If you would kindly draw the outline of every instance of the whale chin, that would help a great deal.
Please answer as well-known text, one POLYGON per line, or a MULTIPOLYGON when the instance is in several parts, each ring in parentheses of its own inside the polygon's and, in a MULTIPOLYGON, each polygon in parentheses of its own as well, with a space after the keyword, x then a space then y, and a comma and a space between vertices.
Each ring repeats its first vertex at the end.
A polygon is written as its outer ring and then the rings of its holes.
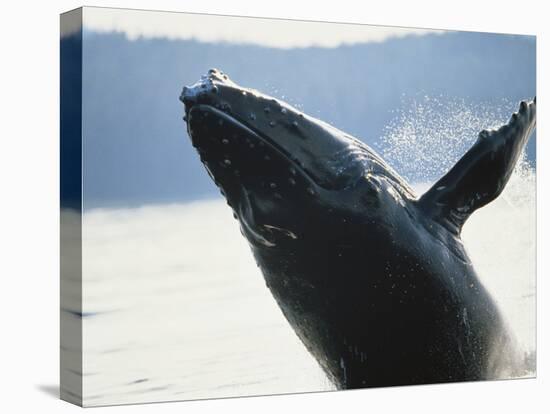
POLYGON ((272 203, 282 199, 285 194, 294 194, 298 192, 312 192, 315 184, 306 171, 288 154, 281 149, 269 138, 261 136, 240 120, 228 113, 208 104, 197 104, 187 106, 187 117, 188 131, 193 145, 199 154, 201 160, 215 184, 218 186, 237 215, 241 214, 239 208, 244 194, 251 193, 256 201, 261 198, 272 203))

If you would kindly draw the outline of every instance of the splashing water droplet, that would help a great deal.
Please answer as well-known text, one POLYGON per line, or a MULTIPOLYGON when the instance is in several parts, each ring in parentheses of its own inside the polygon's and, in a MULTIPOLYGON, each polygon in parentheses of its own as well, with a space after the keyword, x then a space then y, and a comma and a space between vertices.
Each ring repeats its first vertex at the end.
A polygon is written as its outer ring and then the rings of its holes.
MULTIPOLYGON (((465 224, 462 234, 462 238, 474 265, 488 290, 497 298, 502 298, 500 307, 526 356, 533 355, 536 348, 535 326, 536 244, 536 192, 535 167, 523 154, 501 195, 491 203, 475 212, 465 224), (520 273, 522 278, 513 279, 520 273)), ((416 100, 410 99, 402 101, 402 109, 395 111, 395 118, 387 127, 378 147, 385 159, 415 186, 419 195, 453 166, 476 141, 481 131, 496 128, 507 123, 511 113, 517 110, 518 102, 504 100, 472 104, 460 99, 425 96, 416 100)), ((441 186, 435 190, 446 190, 441 186)), ((477 288, 469 284, 471 289, 477 288)))
POLYGON ((496 128, 506 123, 510 115, 516 108, 516 103, 505 100, 493 102, 469 103, 463 99, 423 96, 419 98, 402 98, 401 107, 395 111, 396 116, 387 126, 378 146, 385 160, 410 182, 433 182, 446 173, 473 144, 482 130, 496 128))

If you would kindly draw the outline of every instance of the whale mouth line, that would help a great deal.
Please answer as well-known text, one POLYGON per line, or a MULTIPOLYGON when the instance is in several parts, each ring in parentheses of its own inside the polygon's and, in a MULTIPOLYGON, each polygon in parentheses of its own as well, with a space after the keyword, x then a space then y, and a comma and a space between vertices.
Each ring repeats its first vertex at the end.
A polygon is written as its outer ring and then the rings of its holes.
POLYGON ((300 162, 279 144, 261 132, 254 129, 246 124, 241 120, 209 104, 196 104, 189 109, 189 113, 193 109, 205 111, 211 113, 232 125, 244 131, 266 145, 268 148, 291 164, 291 166, 313 185, 318 186, 318 184, 313 175, 302 166, 300 162))

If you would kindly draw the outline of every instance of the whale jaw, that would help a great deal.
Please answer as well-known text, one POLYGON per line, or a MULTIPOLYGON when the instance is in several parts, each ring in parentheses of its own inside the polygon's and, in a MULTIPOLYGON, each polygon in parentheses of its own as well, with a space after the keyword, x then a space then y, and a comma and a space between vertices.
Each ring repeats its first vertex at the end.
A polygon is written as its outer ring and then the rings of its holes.
MULTIPOLYGON (((392 180, 400 188, 406 187, 371 149, 356 139, 323 122, 310 117, 289 105, 257 91, 239 87, 220 71, 210 70, 199 82, 183 90, 180 98, 185 105, 185 117, 190 138, 210 176, 233 209, 235 217, 239 219, 243 232, 252 244, 264 247, 281 246, 281 239, 295 246, 299 234, 308 233, 305 227, 325 227, 331 220, 329 212, 342 209, 341 197, 347 197, 349 201, 339 213, 350 218, 363 214, 363 210, 378 204, 380 181, 374 176, 392 180), (311 211, 319 211, 319 215, 312 215, 311 211)), ((345 219, 334 225, 333 233, 345 231, 345 219)))

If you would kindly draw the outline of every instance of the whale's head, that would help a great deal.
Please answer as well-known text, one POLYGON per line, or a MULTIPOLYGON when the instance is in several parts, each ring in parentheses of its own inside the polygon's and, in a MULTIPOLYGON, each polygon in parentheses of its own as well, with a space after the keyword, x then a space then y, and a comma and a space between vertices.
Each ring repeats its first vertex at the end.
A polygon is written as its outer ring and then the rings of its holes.
POLYGON ((212 69, 195 84, 184 88, 180 98, 185 105, 185 116, 189 136, 209 174, 227 200, 240 222, 244 234, 252 244, 267 247, 285 246, 305 236, 333 225, 332 234, 348 231, 346 223, 357 226, 356 216, 364 219, 366 210, 376 208, 382 197, 406 197, 409 190, 392 170, 364 143, 325 123, 307 115, 286 103, 254 90, 240 87, 221 71, 212 69))

